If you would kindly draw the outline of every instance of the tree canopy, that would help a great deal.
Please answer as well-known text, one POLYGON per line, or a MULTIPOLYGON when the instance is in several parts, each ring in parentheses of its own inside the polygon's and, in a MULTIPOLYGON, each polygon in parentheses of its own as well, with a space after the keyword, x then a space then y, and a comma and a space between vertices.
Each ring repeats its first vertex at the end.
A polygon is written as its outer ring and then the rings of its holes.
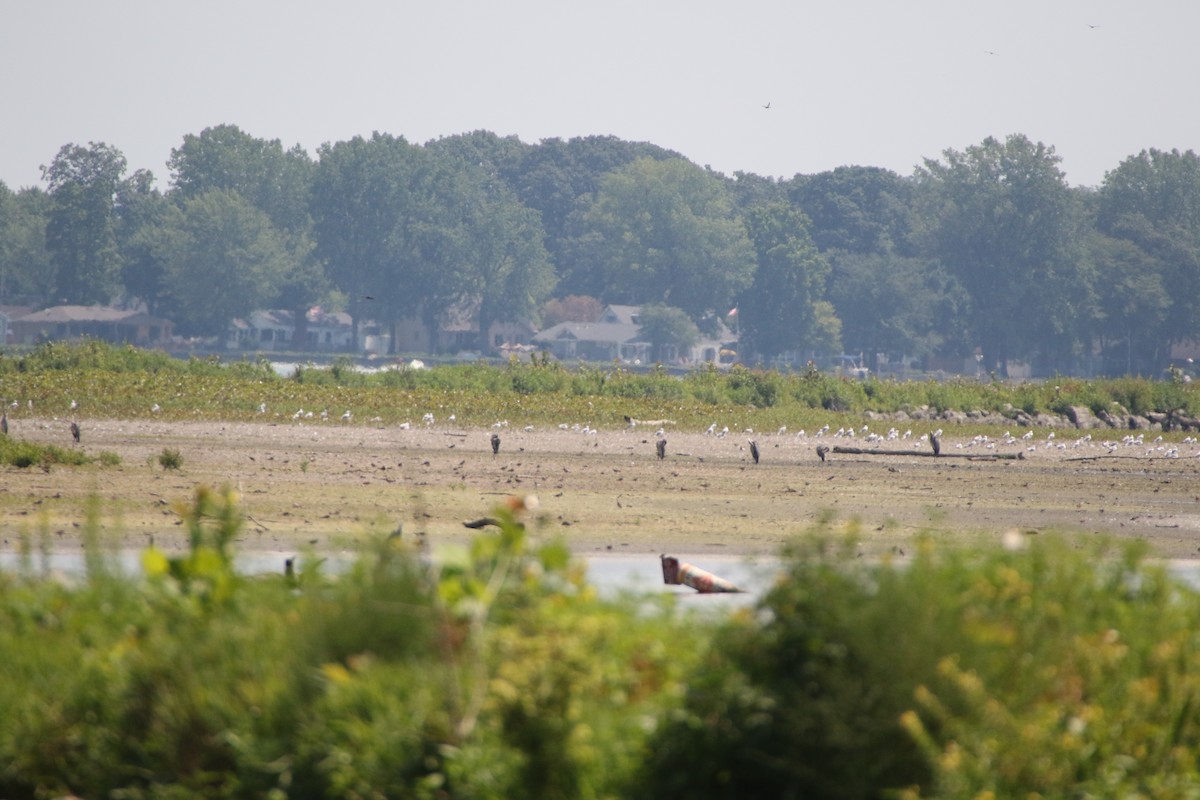
POLYGON ((47 189, 0 190, 0 302, 7 304, 122 303, 175 319, 181 332, 217 335, 252 306, 290 308, 301 325, 310 306, 322 304, 383 325, 414 317, 430 329, 469 317, 479 329, 477 346, 487 352, 492 322, 546 323, 595 315, 609 302, 675 309, 707 337, 720 335, 719 316, 736 305, 740 356, 750 363, 848 350, 895 360, 960 359, 979 352, 986 368, 1002 374, 1013 361, 1028 362, 1036 372, 1152 372, 1164 368, 1173 344, 1200 339, 1200 311, 1192 300, 1200 291, 1200 157, 1191 151, 1145 149, 1119 163, 1094 192, 1069 188, 1054 148, 1016 133, 945 152, 904 176, 871 166, 850 166, 784 179, 739 172, 728 178, 653 144, 595 135, 530 143, 480 130, 418 144, 381 132, 322 145, 314 155, 223 123, 185 136, 168 160, 169 183, 161 192, 146 170, 127 175, 125 156, 109 143, 65 144, 43 172, 47 189))

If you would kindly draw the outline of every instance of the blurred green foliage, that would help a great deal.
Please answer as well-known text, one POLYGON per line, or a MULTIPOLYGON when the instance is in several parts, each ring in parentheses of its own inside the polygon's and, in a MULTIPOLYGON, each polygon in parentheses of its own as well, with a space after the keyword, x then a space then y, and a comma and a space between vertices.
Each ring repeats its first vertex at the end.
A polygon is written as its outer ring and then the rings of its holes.
POLYGON ((139 574, 121 573, 93 506, 86 521, 84 573, 66 579, 40 570, 31 551, 0 582, 0 796, 307 798, 1016 797, 1188 797, 1200 783, 1195 754, 1200 746, 1200 595, 1137 547, 1076 546, 1052 536, 1008 532, 1005 547, 961 549, 934 531, 902 562, 858 559, 854 532, 824 523, 782 552, 780 577, 755 605, 727 613, 683 613, 670 596, 601 598, 563 544, 545 535, 534 497, 514 497, 492 512, 499 526, 432 561, 400 532, 370 537, 358 558, 335 572, 310 553, 276 574, 249 576, 237 571, 232 546, 243 526, 236 493, 203 488, 177 509, 191 545, 184 553, 145 549, 139 574))

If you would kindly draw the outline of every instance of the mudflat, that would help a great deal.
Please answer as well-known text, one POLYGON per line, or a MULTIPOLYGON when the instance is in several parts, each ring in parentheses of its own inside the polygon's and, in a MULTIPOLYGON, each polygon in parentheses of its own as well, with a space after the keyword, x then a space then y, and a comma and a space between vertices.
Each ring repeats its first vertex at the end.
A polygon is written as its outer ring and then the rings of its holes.
POLYGON ((1144 540, 1162 558, 1200 558, 1200 445, 1177 436, 1158 442, 1154 433, 1132 442, 1120 431, 1034 431, 1031 439, 957 437, 951 429, 942 436, 940 458, 923 455, 929 444, 913 439, 876 442, 782 432, 715 435, 666 429, 663 459, 658 456, 653 428, 463 428, 447 425, 383 426, 355 421, 189 422, 82 418, 80 444, 73 444, 68 419, 12 419, 10 436, 120 456, 117 466, 0 468, 0 548, 15 550, 24 536, 62 550, 81 546, 88 500, 97 497, 104 536, 121 547, 187 547, 174 505, 189 502, 200 485, 237 489, 246 521, 240 549, 344 549, 369 536, 402 529, 434 546, 467 541, 475 532, 462 523, 486 516, 509 495, 537 495, 537 536, 560 536, 580 555, 682 552, 749 556, 774 554, 791 538, 832 517, 834 528, 852 530, 864 556, 903 551, 923 532, 965 543, 996 541, 1007 532, 1144 540), (164 469, 157 458, 166 449, 180 453, 180 469, 164 469), (839 454, 838 447, 857 447, 887 454, 839 454), (761 461, 751 459, 749 439, 756 440, 761 461), (491 435, 500 436, 499 452, 492 451, 491 435), (832 448, 822 463, 817 445, 832 448))

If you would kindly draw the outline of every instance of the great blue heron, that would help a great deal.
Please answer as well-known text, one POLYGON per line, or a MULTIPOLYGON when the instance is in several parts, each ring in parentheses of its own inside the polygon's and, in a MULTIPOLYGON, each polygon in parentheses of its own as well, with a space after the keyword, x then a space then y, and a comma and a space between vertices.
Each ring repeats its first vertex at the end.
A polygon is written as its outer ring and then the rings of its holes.
POLYGON ((656 449, 657 455, 660 460, 664 459, 666 450, 667 440, 664 438, 659 438, 656 443, 656 449))
POLYGON ((937 434, 934 433, 930 435, 930 442, 935 456, 940 455, 940 440, 937 434))
POLYGON ((758 447, 756 441, 750 439, 749 444, 750 453, 756 466, 759 463, 760 455, 758 447))
POLYGON ((79 425, 75 422, 70 423, 70 429, 73 439, 76 444, 80 443, 81 435, 81 431, 79 425))
POLYGON ((501 440, 499 434, 493 433, 490 440, 493 454, 494 458, 498 454, 500 447, 501 440))
POLYGON ((823 464, 826 460, 826 455, 829 450, 827 446, 822 444, 817 446, 816 451, 817 455, 823 464))
POLYGON ((9 430, 8 425, 7 414, 5 410, 4 412, 0 413, 0 434, 7 435, 9 430))

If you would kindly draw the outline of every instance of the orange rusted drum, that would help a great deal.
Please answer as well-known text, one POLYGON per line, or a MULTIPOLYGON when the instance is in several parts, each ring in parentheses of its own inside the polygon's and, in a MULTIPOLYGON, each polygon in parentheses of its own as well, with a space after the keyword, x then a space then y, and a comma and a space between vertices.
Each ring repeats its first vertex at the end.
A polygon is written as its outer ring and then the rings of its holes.
POLYGON ((671 556, 661 555, 664 583, 670 585, 686 585, 701 593, 741 592, 741 590, 733 583, 714 574, 671 556))

